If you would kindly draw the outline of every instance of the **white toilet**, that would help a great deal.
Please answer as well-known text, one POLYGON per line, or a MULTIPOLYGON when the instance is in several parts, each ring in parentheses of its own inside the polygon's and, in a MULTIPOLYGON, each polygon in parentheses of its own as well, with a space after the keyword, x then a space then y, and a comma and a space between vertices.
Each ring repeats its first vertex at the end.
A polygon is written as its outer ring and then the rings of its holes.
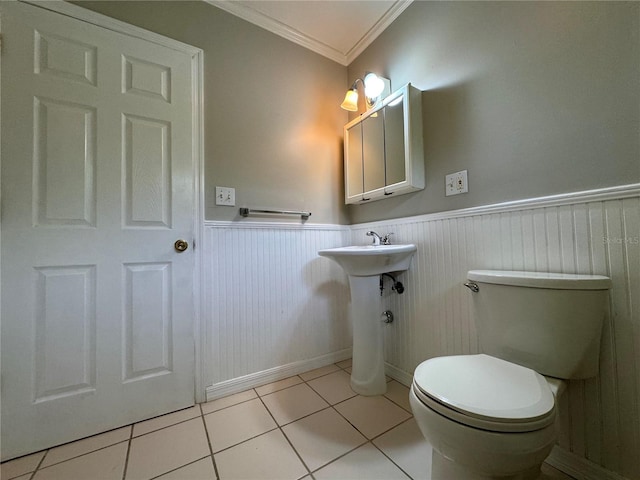
POLYGON ((410 404, 420 429, 433 448, 432 480, 466 480, 504 478, 523 480, 539 478, 541 465, 550 452, 556 440, 556 400, 565 388, 562 379, 588 378, 597 375, 602 325, 606 310, 610 279, 605 276, 478 270, 468 272, 469 282, 464 284, 473 291, 473 312, 483 354, 436 357, 423 362, 416 368, 410 395, 410 404))

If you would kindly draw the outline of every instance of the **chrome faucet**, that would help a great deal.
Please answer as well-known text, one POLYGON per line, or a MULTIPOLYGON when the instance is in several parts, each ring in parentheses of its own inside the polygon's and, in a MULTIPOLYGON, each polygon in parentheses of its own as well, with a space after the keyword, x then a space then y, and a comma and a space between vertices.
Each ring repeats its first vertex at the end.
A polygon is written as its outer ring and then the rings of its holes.
POLYGON ((369 231, 365 233, 368 236, 372 236, 373 238, 373 245, 376 246, 380 245, 381 243, 382 238, 380 235, 373 231, 369 231))
POLYGON ((366 232, 367 237, 368 236, 372 236, 373 238, 373 244, 374 246, 385 245, 390 245, 390 236, 394 234, 392 233, 388 233, 383 236, 381 236, 377 233, 373 231, 370 231, 366 232))

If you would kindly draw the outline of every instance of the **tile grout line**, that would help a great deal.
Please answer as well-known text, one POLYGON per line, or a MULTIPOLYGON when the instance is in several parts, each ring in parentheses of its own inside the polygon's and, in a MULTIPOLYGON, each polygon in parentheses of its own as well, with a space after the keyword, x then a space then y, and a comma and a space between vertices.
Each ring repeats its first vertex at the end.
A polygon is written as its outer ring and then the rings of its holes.
MULTIPOLYGON (((313 473, 316 473, 320 470, 337 461, 361 447, 371 442, 366 435, 362 432, 345 417, 334 407, 355 397, 350 397, 340 401, 327 407, 332 409, 353 428, 365 439, 365 441, 341 455, 314 470, 311 474, 313 479, 313 473)), ((341 369, 347 373, 345 369, 341 369)), ((356 392, 355 396, 359 395, 356 392)), ((310 385, 308 386, 313 389, 310 385)), ((323 409, 323 411, 327 409, 323 409)))
MULTIPOLYGON (((215 475, 218 480, 220 479, 220 477, 212 448, 211 443, 210 437, 202 409, 201 404, 199 404, 199 407, 201 415, 200 415, 205 431, 208 446, 214 470, 215 475)), ((243 403, 245 402, 240 402, 243 403)))
MULTIPOLYGON (((157 429, 135 436, 133 434, 136 423, 141 423, 140 421, 126 426, 131 428, 128 439, 122 440, 79 454, 51 464, 41 468, 41 464, 45 461, 46 455, 40 461, 37 468, 34 472, 39 469, 45 469, 69 461, 112 447, 121 443, 127 442, 131 443, 132 440, 146 436, 193 420, 204 415, 201 413, 193 417, 173 423, 157 429)), ((66 445, 89 438, 107 433, 116 429, 111 430, 70 442, 65 443, 53 448, 66 445)), ((166 415, 169 415, 186 409, 182 409, 175 412, 170 412, 166 414, 155 417, 154 418, 160 418, 166 415)), ((126 461, 128 463, 129 454, 131 445, 128 445, 126 461)), ((126 472, 126 466, 123 474, 123 480, 126 472)), ((47 449, 47 454, 52 449, 47 449)), ((117 429, 124 428, 126 427, 120 427, 117 429)), ((238 402, 242 404, 246 402, 238 402)))
POLYGON ((311 474, 316 473, 320 470, 334 463, 360 448, 371 442, 365 437, 366 441, 363 443, 358 445, 344 453, 332 460, 314 470, 311 474))
MULTIPOLYGON (((298 375, 293 375, 288 377, 258 386, 253 388, 258 396, 264 396, 279 392, 280 391, 285 390, 304 383, 304 380, 298 375), (295 384, 280 388, 279 389, 262 394, 260 394, 257 390, 267 385, 284 381, 284 380, 296 377, 301 381, 295 384)), ((243 392, 238 392, 241 393, 243 392)), ((226 397, 221 397, 224 398, 226 397)))
MULTIPOLYGON (((190 418, 178 421, 169 425, 164 426, 144 433, 139 435, 134 436, 132 435, 132 439, 142 438, 143 437, 172 427, 195 419, 201 416, 203 414, 201 413, 190 418)), ((176 412, 171 412, 165 415, 170 415, 176 412)), ((132 428, 135 424, 131 424, 132 428)), ((155 418, 160 418, 159 416, 155 418)), ((133 432, 133 427, 132 430, 133 432)), ((121 442, 116 442, 119 443, 121 442)))
MULTIPOLYGON (((338 369, 306 380, 299 375, 295 375, 301 382, 293 385, 261 395, 257 392, 257 388, 252 389, 256 397, 233 404, 205 414, 202 408, 202 404, 198 404, 200 414, 188 419, 183 420, 171 424, 145 433, 134 437, 134 427, 135 423, 129 425, 130 431, 128 440, 118 442, 54 463, 48 466, 54 466, 113 446, 126 441, 128 442, 124 468, 122 479, 124 480, 127 472, 132 440, 138 438, 157 432, 194 419, 201 416, 204 426, 210 453, 216 476, 220 477, 215 460, 208 431, 206 425, 205 416, 220 411, 248 402, 257 398, 265 408, 273 420, 276 426, 272 429, 226 448, 220 451, 223 451, 270 432, 277 429, 280 430, 306 469, 309 475, 313 478, 313 474, 283 430, 286 426, 320 412, 331 408, 342 418, 367 440, 366 441, 333 460, 313 471, 314 472, 332 463, 364 445, 370 443, 395 465, 407 474, 379 448, 373 442, 373 441, 400 425, 410 420, 413 416, 390 428, 370 439, 337 410, 335 406, 347 401, 359 395, 356 393, 352 396, 332 404, 317 391, 310 383, 317 379, 328 376, 341 371, 350 374, 346 371, 349 366, 343 368, 335 363, 334 364, 338 369), (265 397, 291 388, 304 384, 327 403, 326 407, 298 418, 282 425, 278 423, 273 415, 266 405, 262 397, 265 397)), ((47 449, 35 469, 30 476, 30 480, 34 478, 51 449, 47 449)), ((383 396, 392 403, 405 411, 407 410, 392 399, 388 397, 384 394, 383 396)), ((187 409, 182 409, 167 414, 154 417, 154 419, 175 413, 187 409)), ((201 458, 172 470, 173 471, 203 459, 201 458)), ((163 475, 171 472, 164 472, 163 475)), ((102 432, 97 435, 108 432, 102 432)))
POLYGON ((413 480, 413 477, 401 467, 388 455, 379 447, 373 442, 393 429, 398 427, 408 422, 413 419, 413 415, 411 417, 405 420, 394 427, 382 433, 370 440, 370 443, 398 468, 408 477, 413 480))
POLYGON ((380 448, 371 441, 370 442, 375 449, 376 449, 386 458, 403 473, 410 479, 413 480, 413 477, 410 475, 401 467, 390 457, 380 448))
MULTIPOLYGON (((323 400, 329 404, 329 406, 333 406, 334 404, 333 404, 327 399, 318 391, 312 386, 308 385, 312 390, 315 393, 320 396, 323 400)), ((335 405, 342 403, 355 397, 359 395, 358 394, 354 392, 354 395, 345 399, 339 401, 334 403, 336 404, 335 405)))
MULTIPOLYGON (((36 472, 69 461, 106 449, 125 442, 129 442, 122 479, 124 480, 131 446, 130 444, 133 439, 142 437, 189 421, 202 416, 202 412, 200 414, 188 419, 182 420, 171 424, 142 434, 134 437, 133 434, 135 424, 140 422, 136 422, 125 426, 112 429, 69 442, 58 445, 45 450, 45 454, 33 472, 27 472, 32 474, 29 480, 33 480, 36 472), (67 445, 118 430, 126 427, 130 427, 129 439, 122 440, 76 455, 70 457, 43 467, 42 464, 51 450, 60 447, 67 445)), ((162 415, 156 416, 149 420, 160 418, 187 409, 181 409, 162 415)))
MULTIPOLYGON (((380 396, 390 401, 391 403, 400 408, 405 412, 409 413, 410 417, 407 419, 402 421, 393 427, 392 427, 377 435, 369 440, 371 441, 386 433, 409 420, 413 417, 413 412, 409 411, 397 402, 387 396, 386 392, 380 396)), ((330 405, 331 407, 335 407, 337 405, 341 404, 350 400, 360 395, 360 394, 353 392, 356 394, 353 396, 345 399, 330 405)), ((348 422, 351 424, 351 422, 345 417, 335 408, 333 409, 348 422)), ((361 432, 352 424, 356 430, 366 437, 363 432, 361 432)), ((309 386, 312 390, 316 391, 310 384, 309 386)), ((391 379, 390 381, 386 382, 388 384, 395 379, 391 379)), ((315 392, 317 393, 321 396, 320 392, 315 392)), ((403 386, 405 385, 399 384, 403 386)))
MULTIPOLYGON (((354 425, 343 415, 334 406, 343 403, 359 395, 357 394, 334 404, 329 406, 342 418, 346 421, 359 433, 367 440, 364 443, 359 445, 315 470, 313 471, 315 472, 333 463, 359 448, 369 443, 377 450, 385 456, 388 460, 405 474, 410 480, 414 478, 398 465, 376 445, 372 442, 394 429, 413 419, 412 412, 410 417, 382 432, 370 439, 354 425)), ((406 412, 406 409, 384 394, 382 396, 406 412)), ((315 391, 311 385, 308 385, 311 389, 315 391)), ((341 369, 347 373, 346 369, 341 369)), ((309 383, 306 380, 305 383, 309 383)), ((319 392, 317 392, 321 396, 319 392)))
POLYGON ((155 480, 162 477, 163 476, 176 471, 185 467, 193 464, 210 457, 209 455, 202 457, 180 466, 168 471, 162 473, 156 476, 150 478, 149 480, 155 480))
POLYGON ((342 370, 338 366, 339 370, 335 370, 315 376, 312 378, 308 378, 310 379, 306 380, 300 375, 304 375, 304 373, 297 375, 301 378, 303 382, 307 383, 314 380, 336 373, 342 370))
POLYGON ((122 476, 122 480, 125 480, 128 467, 129 456, 130 454, 134 428, 134 424, 130 424, 130 431, 125 459, 125 461, 122 476))
MULTIPOLYGON (((303 462, 309 471, 309 475, 313 478, 315 478, 312 474, 333 463, 361 447, 369 443, 377 450, 381 452, 391 463, 399 469, 409 478, 413 480, 411 476, 403 469, 398 465, 376 445, 372 442, 376 439, 382 436, 401 425, 411 420, 413 417, 412 412, 410 417, 382 432, 370 439, 337 410, 335 406, 353 398, 359 395, 355 391, 353 396, 332 404, 319 392, 310 384, 311 381, 342 371, 350 375, 345 369, 334 363, 340 369, 306 380, 298 375, 308 387, 329 404, 327 407, 294 420, 284 425, 280 425, 276 423, 293 449, 303 462), (366 441, 360 444, 336 458, 312 471, 308 467, 302 459, 282 428, 291 424, 315 414, 330 408, 333 410, 359 433, 366 441)), ((407 410, 392 399, 387 397, 385 392, 382 396, 398 407, 405 411, 407 410)), ((297 384, 263 395, 265 396, 299 385, 297 384)), ((395 379, 391 379, 387 384, 395 379)))
POLYGON ((313 470, 312 474, 327 466, 337 461, 356 450, 370 443, 374 448, 378 450, 396 466, 406 475, 413 480, 413 478, 399 466, 378 447, 372 442, 395 428, 411 420, 413 416, 390 428, 370 439, 346 418, 338 411, 334 408, 335 411, 357 431, 365 438, 365 442, 360 444, 348 451, 314 470, 313 470))
MULTIPOLYGON (((299 478, 302 478, 307 475, 311 475, 311 471, 291 442, 290 440, 271 412, 260 396, 258 396, 263 406, 267 411, 275 423, 278 429, 284 437, 293 450, 305 469, 306 469, 307 473, 299 478)), ((267 433, 269 432, 264 432, 267 433)))
MULTIPOLYGON (((308 477, 315 480, 315 473, 336 462, 360 448, 370 444, 405 475, 412 480, 414 479, 380 447, 374 443, 389 432, 409 422, 415 418, 412 413, 385 393, 380 396, 410 415, 408 418, 374 436, 370 439, 335 407, 358 396, 355 392, 353 396, 344 399, 332 404, 309 383, 321 378, 334 374, 341 371, 349 374, 347 370, 350 366, 344 368, 334 363, 338 369, 306 380, 299 375, 292 376, 287 378, 297 377, 301 382, 260 395, 256 387, 245 391, 253 391, 256 397, 229 405, 205 414, 201 404, 196 404, 200 414, 142 434, 134 438, 134 427, 138 422, 127 425, 130 429, 128 439, 119 441, 42 467, 52 449, 106 433, 117 429, 110 430, 44 450, 44 454, 28 477, 31 480, 35 479, 39 471, 121 444, 127 441, 127 449, 122 476, 122 480, 126 478, 133 439, 142 437, 195 419, 200 416, 203 424, 210 455, 197 459, 154 477, 153 480, 210 457, 213 465, 216 478, 220 478, 206 422, 205 416, 258 399, 274 422, 276 427, 223 449, 216 453, 222 452, 276 430, 280 431, 304 467, 307 472, 298 478, 308 477), (331 408, 357 432, 363 437, 365 441, 312 471, 306 463, 283 429, 287 426, 331 408), (326 407, 280 425, 262 398, 301 385, 305 385, 319 397, 327 403, 326 407)), ((185 410, 190 407, 154 417, 148 420, 156 419, 185 410)), ((392 378, 386 384, 396 380, 392 378)), ((27 473, 11 478, 18 478, 27 473)))
POLYGON ((303 478, 304 476, 311 475, 311 470, 304 460, 302 458, 300 454, 296 449, 293 444, 284 431, 280 426, 279 429, 282 434, 302 464, 306 470, 307 471, 305 475, 303 475, 298 478, 303 478))
MULTIPOLYGON (((125 442, 130 441, 127 439, 116 442, 81 454, 76 455, 60 461, 51 464, 44 467, 41 466, 46 456, 39 462, 37 468, 32 472, 27 473, 34 473, 39 470, 45 470, 49 468, 87 455, 106 449, 125 442)), ((47 455, 51 449, 46 450, 47 455)), ((13 477, 9 480, 11 480, 18 477, 13 477)), ((73 443, 72 441, 67 443, 73 443)), ((53 449, 58 447, 52 447, 53 449)), ((90 438, 89 436, 85 438, 90 438)), ((34 453, 39 453, 38 451, 34 453)))
MULTIPOLYGON (((296 384, 285 387, 281 389, 276 390, 272 392, 264 393, 266 394, 261 395, 258 393, 256 388, 256 392, 259 398, 264 397, 290 389, 299 386, 306 383, 307 382, 301 379, 301 382, 296 384)), ((256 387, 259 388, 261 387, 256 387)))
POLYGON ((258 434, 232 445, 228 446, 216 451, 215 453, 216 455, 227 451, 233 448, 243 444, 251 440, 253 440, 266 434, 278 430, 279 427, 276 424, 276 426, 268 430, 258 434))
MULTIPOLYGON (((205 414, 202 408, 202 404, 197 404, 200 410, 200 414, 142 434, 134 437, 134 427, 137 422, 127 425, 130 429, 129 435, 128 439, 113 443, 66 459, 47 466, 46 468, 79 458, 114 446, 127 441, 127 451, 123 471, 122 480, 126 479, 131 448, 133 439, 138 438, 187 422, 201 416, 205 429, 210 453, 216 476, 219 478, 219 475, 206 425, 205 416, 220 411, 248 402, 252 400, 259 399, 273 420, 276 426, 272 429, 221 450, 223 451, 251 440, 277 429, 280 430, 304 466, 308 474, 313 478, 311 471, 287 436, 283 429, 286 426, 325 410, 332 408, 342 418, 344 418, 334 407, 334 406, 308 383, 317 379, 342 371, 348 374, 345 369, 334 363, 338 369, 306 380, 299 375, 294 375, 301 381, 299 383, 261 395, 257 392, 257 388, 252 389, 256 397, 233 404, 205 414), (310 389, 327 403, 327 406, 317 411, 308 414, 282 425, 278 423, 273 415, 264 402, 262 398, 303 384, 306 384, 310 389)), ((47 449, 33 472, 31 472, 30 480, 32 480, 40 469, 51 449, 47 449)), ((181 409, 176 411, 154 417, 147 420, 152 420, 188 409, 181 409)), ((201 458, 170 471, 160 474, 164 475, 178 469, 202 459, 201 458)), ((113 429, 84 438, 89 438, 117 429, 113 429)), ((362 433, 345 418, 346 421, 357 431, 361 434, 362 433)), ((335 403, 336 405, 354 397, 350 397, 335 403)), ((344 454, 345 455, 367 443, 366 442, 344 454)), ((370 441, 364 434, 363 436, 369 443, 370 441)), ((69 444, 79 441, 78 440, 66 443, 69 444)), ((335 459, 323 466, 333 463, 335 459)), ((343 455, 337 458, 342 458, 343 455)))
POLYGON ((389 432, 395 428, 396 428, 414 419, 413 415, 408 418, 402 421, 396 425, 382 432, 371 439, 371 441, 377 440, 379 438, 389 432))
POLYGON ((276 423, 280 428, 288 426, 300 420, 306 419, 307 418, 317 413, 319 413, 330 408, 331 406, 330 404, 318 410, 305 415, 290 421, 281 425, 276 422, 276 423))
POLYGON ((298 421, 334 407, 318 394, 327 404, 327 406, 318 410, 280 425, 262 399, 262 398, 287 389, 290 388, 301 385, 306 382, 303 381, 302 383, 287 387, 277 391, 268 393, 261 396, 259 395, 255 398, 243 401, 203 415, 204 416, 213 414, 225 409, 231 408, 235 406, 255 400, 260 400, 262 404, 274 422, 275 427, 255 435, 232 445, 226 447, 216 452, 217 454, 227 450, 259 437, 267 433, 273 432, 274 430, 281 429, 298 421))
MULTIPOLYGON (((410 475, 395 462, 380 448, 374 443, 374 441, 392 430, 408 422, 414 418, 413 412, 408 412, 412 415, 405 420, 385 431, 370 439, 369 438, 367 443, 371 443, 371 445, 379 451, 407 476, 409 478, 413 480, 413 477, 410 475)), ((404 407, 397 402, 387 396, 385 392, 382 396, 390 401, 395 405, 402 409, 402 410, 407 411, 404 407)), ((390 381, 386 382, 387 384, 394 380, 393 377, 390 381)), ((346 368, 342 370, 346 372, 346 368)), ((339 414, 341 413, 335 409, 339 414)), ((344 416, 342 417, 348 421, 344 416)))
MULTIPOLYGON (((235 444, 226 447, 214 453, 218 454, 237 446, 266 434, 290 425, 313 415, 329 409, 333 407, 331 404, 325 407, 320 410, 313 412, 298 418, 282 425, 279 425, 273 416, 264 403, 263 404, 274 421, 275 425, 274 427, 268 430, 250 437, 235 444)), ((257 400, 260 398, 252 399, 253 400, 257 400)), ((240 403, 246 403, 245 401, 240 403)))
MULTIPOLYGON (((124 442, 128 442, 127 448, 127 452, 125 460, 125 467, 123 473, 123 480, 126 476, 126 472, 128 467, 129 456, 131 447, 131 443, 134 438, 139 438, 192 420, 200 416, 203 420, 213 464, 217 475, 218 474, 210 441, 208 431, 206 428, 206 423, 204 420, 204 416, 236 406, 257 399, 259 399, 273 420, 276 426, 272 429, 233 445, 220 451, 223 451, 253 439, 277 429, 281 430, 288 442, 292 447, 297 455, 305 466, 310 475, 311 471, 308 467, 284 432, 283 427, 291 424, 332 407, 337 414, 344 419, 365 438, 368 438, 361 432, 335 409, 334 406, 346 401, 358 395, 354 392, 354 396, 353 396, 335 403, 335 405, 333 405, 326 399, 309 383, 317 379, 342 371, 349 374, 346 370, 347 367, 343 368, 335 363, 334 364, 338 369, 306 380, 299 375, 295 375, 300 381, 300 383, 286 387, 267 393, 261 395, 257 392, 257 388, 249 389, 253 390, 256 397, 233 404, 205 414, 200 403, 199 406, 200 414, 188 419, 182 420, 160 428, 155 429, 134 437, 134 427, 137 422, 127 426, 130 427, 129 439, 118 442, 80 454, 52 464, 44 468, 56 465, 105 449, 124 442), (292 388, 301 384, 305 384, 315 393, 327 403, 326 407, 298 418, 282 425, 277 422, 262 399, 263 397, 292 388)), ((32 473, 31 478, 35 476, 36 472, 40 469, 50 449, 47 449, 43 457, 36 468, 32 473)), ((147 420, 152 420, 187 409, 181 409, 174 412, 170 412, 164 415, 160 415, 147 420)), ((89 438, 117 429, 113 429, 106 432, 102 432, 85 438, 89 438)), ((68 442, 68 444, 73 443, 76 441, 68 442)), ((390 398, 389 400, 396 404, 390 398)), ((163 475, 170 472, 166 472, 161 475, 163 475)), ((380 434, 383 435, 386 431, 380 434)))
MULTIPOLYGON (((33 479, 40 468, 40 467, 44 461, 50 450, 51 449, 47 449, 44 454, 41 460, 39 461, 34 470, 31 474, 29 478, 29 480, 31 480, 33 479)), ((17 477, 13 477, 16 478, 18 478, 17 477)), ((17 476, 19 477, 20 475, 17 476)))
MULTIPOLYGON (((350 425, 361 435, 368 441, 372 441, 370 439, 347 418, 339 411, 336 409, 334 405, 330 406, 332 407, 336 413, 350 425)), ((355 397, 350 397, 353 398, 355 397)))
MULTIPOLYGON (((338 366, 336 363, 331 364, 337 366, 340 370, 335 370, 312 378, 308 380, 303 379, 300 375, 308 372, 303 372, 297 375, 293 375, 280 380, 276 380, 275 382, 266 383, 266 384, 251 388, 250 390, 254 390, 258 397, 262 397, 266 396, 289 389, 302 384, 303 383, 307 383, 314 380, 330 375, 339 371, 343 371, 348 374, 350 373, 345 371, 346 369, 338 366), (299 383, 278 389, 267 393, 261 394, 256 390, 264 386, 272 383, 276 383, 293 377, 298 377, 301 381, 299 383)), ((244 403, 254 399, 249 399, 235 404, 224 407, 218 410, 215 410, 212 412, 207 413, 207 414, 234 406, 241 403, 244 403)), ((237 392, 238 394, 244 392, 237 392)), ((226 398, 225 396, 220 398, 226 398)), ((350 368, 349 366, 345 368, 350 368)), ((209 403, 208 401, 204 403, 209 403)), ((322 368, 324 367, 319 367, 322 368)), ((244 390, 247 391, 249 390, 244 390)), ((218 400, 220 399, 215 399, 218 400)), ((214 401, 216 400, 211 400, 214 401)))
POLYGON ((382 436, 406 422, 412 419, 413 418, 412 414, 410 417, 391 427, 378 434, 370 439, 372 442, 382 436))
MULTIPOLYGON (((201 407, 201 415, 205 416, 208 415, 228 409, 241 404, 249 402, 259 397, 256 393, 257 396, 249 399, 240 401, 237 403, 223 407, 213 411, 205 413, 204 412, 201 407)), ((204 405, 202 404, 197 404, 200 405, 204 405)), ((193 418, 197 418, 197 415, 196 417, 193 418)))
POLYGON ((78 442, 84 440, 118 430, 134 424, 130 424, 108 430, 67 442, 52 446, 52 447, 26 454, 6 461, 0 462, 0 464, 4 464, 32 455, 44 452, 43 458, 38 463, 34 470, 6 480, 11 480, 24 475, 33 474, 38 470, 42 468, 46 468, 91 453, 98 451, 128 440, 122 440, 103 447, 98 448, 94 450, 80 454, 44 467, 40 467, 51 450, 78 442))
MULTIPOLYGON (((348 419, 337 410, 335 406, 345 402, 359 395, 357 393, 353 396, 348 398, 335 403, 336 404, 330 404, 328 408, 332 409, 353 428, 365 439, 365 441, 341 455, 314 470, 311 474, 313 478, 313 473, 317 472, 321 469, 337 461, 361 447, 369 443, 373 445, 372 441, 362 432, 348 419)), ((315 393, 315 391, 311 385, 307 385, 312 389, 315 393)), ((348 374, 346 369, 341 370, 348 374)), ((324 399, 317 391, 316 393, 324 399)), ((308 384, 307 380, 304 382, 308 384)), ((326 409, 320 410, 322 411, 327 410, 326 409)), ((339 368, 342 368, 337 365, 339 368)))
POLYGON ((404 411, 408 413, 413 417, 413 412, 410 410, 408 410, 397 402, 390 398, 385 395, 383 395, 384 397, 400 408, 404 411))
MULTIPOLYGON (((267 431, 221 450, 222 451, 229 449, 268 433, 272 432, 277 429, 281 431, 285 438, 292 448, 307 470, 312 479, 316 477, 312 474, 317 472, 321 469, 337 461, 361 447, 370 443, 372 447, 381 452, 395 466, 401 470, 409 478, 413 478, 409 475, 372 442, 374 440, 384 435, 395 428, 411 420, 413 416, 410 417, 382 432, 370 439, 337 410, 335 406, 347 401, 358 395, 357 393, 353 396, 332 404, 328 402, 328 406, 317 411, 310 413, 285 424, 281 425, 277 422, 275 418, 264 402, 262 398, 273 394, 286 390, 305 383, 310 389, 324 400, 327 400, 308 383, 314 380, 340 371, 344 371, 348 374, 345 369, 338 367, 341 369, 307 380, 302 379, 301 383, 293 385, 271 392, 262 395, 258 394, 258 398, 261 402, 277 426, 271 430, 267 431), (282 428, 305 418, 329 409, 332 409, 364 438, 364 442, 351 449, 327 463, 313 470, 308 467, 282 428)), ((405 411, 405 409, 391 399, 383 395, 388 400, 393 404, 405 411)), ((229 408, 247 402, 244 401, 224 408, 229 408)))
MULTIPOLYGON (((396 405, 409 413, 413 416, 413 412, 410 408, 408 409, 403 406, 388 396, 387 395, 388 391, 388 387, 386 392, 382 395, 396 405)), ((404 385, 394 379, 391 379, 388 383, 387 381, 387 386, 389 385, 388 384, 395 381, 397 383, 401 386, 408 389, 408 393, 410 392, 411 388, 404 385)))

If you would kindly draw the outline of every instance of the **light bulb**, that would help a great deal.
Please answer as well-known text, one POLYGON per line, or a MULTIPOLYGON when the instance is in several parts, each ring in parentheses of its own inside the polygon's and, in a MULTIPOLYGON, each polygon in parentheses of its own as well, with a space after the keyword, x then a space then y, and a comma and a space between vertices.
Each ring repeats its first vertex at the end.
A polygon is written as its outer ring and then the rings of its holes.
POLYGON ((384 81, 374 73, 369 72, 364 78, 365 91, 365 95, 370 98, 375 98, 379 96, 383 91, 385 87, 384 81))

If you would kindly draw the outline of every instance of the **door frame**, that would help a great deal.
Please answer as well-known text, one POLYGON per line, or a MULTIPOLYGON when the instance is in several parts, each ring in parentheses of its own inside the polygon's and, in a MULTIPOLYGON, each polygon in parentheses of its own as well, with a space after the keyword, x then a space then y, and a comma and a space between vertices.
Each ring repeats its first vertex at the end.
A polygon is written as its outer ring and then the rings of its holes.
POLYGON ((194 197, 193 214, 194 220, 192 246, 194 250, 194 269, 193 273, 194 301, 193 335, 194 339, 194 382, 195 388, 194 397, 196 404, 206 401, 205 367, 206 337, 207 328, 203 313, 203 270, 202 266, 203 252, 204 200, 204 103, 203 90, 204 86, 203 67, 204 53, 201 49, 141 28, 126 23, 67 2, 63 0, 40 2, 33 0, 18 0, 24 3, 83 21, 115 32, 170 48, 191 56, 192 88, 192 166, 194 178, 194 197))

